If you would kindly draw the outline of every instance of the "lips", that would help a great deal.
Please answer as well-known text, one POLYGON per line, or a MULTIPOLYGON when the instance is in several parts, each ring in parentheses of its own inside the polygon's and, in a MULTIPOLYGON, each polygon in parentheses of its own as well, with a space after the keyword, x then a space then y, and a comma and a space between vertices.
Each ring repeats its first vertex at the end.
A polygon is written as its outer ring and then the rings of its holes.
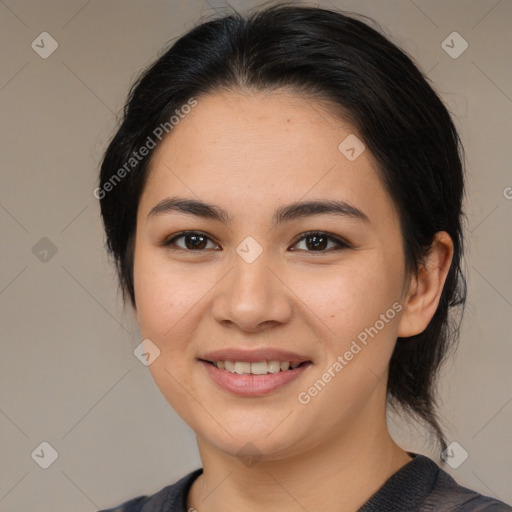
POLYGON ((263 375, 244 374, 240 375, 225 370, 219 369, 215 366, 204 361, 199 362, 212 382, 224 390, 232 394, 247 397, 259 397, 274 393, 300 378, 303 373, 308 371, 312 363, 304 363, 292 370, 282 371, 275 373, 270 373, 263 375))
POLYGON ((214 351, 202 354, 198 359, 209 378, 221 388, 233 394, 248 397, 254 397, 263 396, 274 392, 297 379, 312 365, 312 361, 305 355, 273 348, 261 348, 259 349, 227 349, 214 351), (267 367, 271 372, 262 374, 246 373, 248 365, 253 371, 253 363, 257 363, 268 362, 273 368, 267 367), (228 365, 228 361, 231 366, 234 362, 234 373, 224 368, 224 363, 228 365), (285 363, 285 369, 277 367, 279 362, 285 363), (219 367, 218 362, 224 362, 219 367), (237 372, 240 367, 240 374, 237 372))

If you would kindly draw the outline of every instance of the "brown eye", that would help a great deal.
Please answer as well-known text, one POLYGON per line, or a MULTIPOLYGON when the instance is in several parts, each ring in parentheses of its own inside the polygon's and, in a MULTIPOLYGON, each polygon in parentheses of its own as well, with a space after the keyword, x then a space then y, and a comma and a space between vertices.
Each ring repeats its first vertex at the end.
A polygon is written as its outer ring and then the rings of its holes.
POLYGON ((188 232, 183 232, 165 241, 161 244, 174 250, 201 251, 208 248, 208 242, 214 244, 214 249, 219 247, 209 237, 202 233, 192 231, 188 232), (184 241, 177 244, 177 241, 182 239, 184 241))
POLYGON ((345 248, 350 248, 348 244, 340 239, 323 232, 311 232, 303 235, 294 245, 296 245, 301 242, 305 240, 305 249, 299 249, 301 250, 305 250, 308 252, 331 252, 325 250, 328 246, 330 242, 334 243, 334 249, 333 249, 331 245, 331 250, 338 250, 345 248))

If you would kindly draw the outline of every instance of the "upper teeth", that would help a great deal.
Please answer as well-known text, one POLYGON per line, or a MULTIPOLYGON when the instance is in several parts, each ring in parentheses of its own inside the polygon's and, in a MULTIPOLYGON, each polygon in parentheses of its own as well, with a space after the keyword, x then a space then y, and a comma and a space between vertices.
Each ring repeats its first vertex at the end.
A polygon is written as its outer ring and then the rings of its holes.
POLYGON ((214 364, 218 369, 224 369, 232 373, 243 374, 250 374, 263 375, 269 373, 276 373, 280 371, 284 371, 298 367, 301 363, 292 364, 288 361, 281 362, 276 360, 271 361, 251 362, 215 361, 214 364))

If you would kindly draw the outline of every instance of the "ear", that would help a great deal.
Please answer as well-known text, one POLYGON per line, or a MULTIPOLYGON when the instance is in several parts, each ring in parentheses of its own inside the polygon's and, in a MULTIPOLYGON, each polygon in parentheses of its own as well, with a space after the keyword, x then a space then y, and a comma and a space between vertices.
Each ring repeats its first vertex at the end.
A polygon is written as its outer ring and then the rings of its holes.
POLYGON ((398 337, 409 337, 423 332, 426 328, 437 309, 446 278, 448 274, 453 256, 453 242, 448 233, 441 231, 436 234, 426 259, 420 267, 417 275, 412 275, 409 289, 403 302, 403 311, 398 328, 398 337))

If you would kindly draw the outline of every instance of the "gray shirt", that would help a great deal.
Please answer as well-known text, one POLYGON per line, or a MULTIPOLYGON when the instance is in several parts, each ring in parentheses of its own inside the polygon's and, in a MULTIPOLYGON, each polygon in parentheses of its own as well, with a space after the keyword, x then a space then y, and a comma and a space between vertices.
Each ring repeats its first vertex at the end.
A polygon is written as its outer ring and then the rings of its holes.
MULTIPOLYGON (((409 453, 414 458, 390 477, 383 485, 357 512, 501 512, 512 511, 512 507, 496 499, 481 494, 461 486, 446 472, 439 467, 432 459, 420 454, 409 453)), ((164 488, 152 496, 141 496, 125 502, 117 507, 98 512, 187 512, 186 502, 189 490, 194 480, 204 471, 200 468, 190 473, 177 482, 164 488)))

